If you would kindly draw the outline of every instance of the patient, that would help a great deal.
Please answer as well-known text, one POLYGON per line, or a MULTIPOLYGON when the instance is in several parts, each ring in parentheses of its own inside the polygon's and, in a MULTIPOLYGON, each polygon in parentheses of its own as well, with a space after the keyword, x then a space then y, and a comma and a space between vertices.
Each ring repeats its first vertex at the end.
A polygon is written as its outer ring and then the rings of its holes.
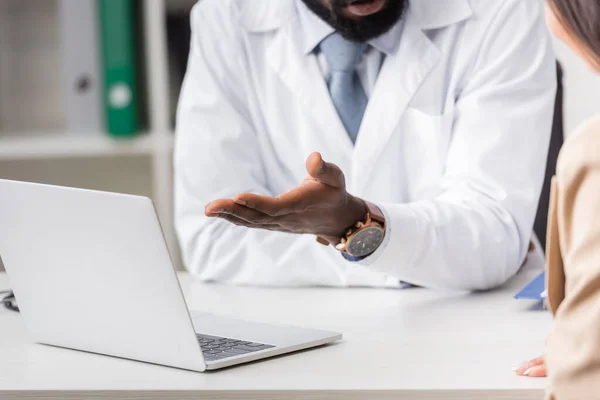
MULTIPOLYGON (((546 344, 545 356, 532 360, 516 369, 517 374, 529 376, 546 376, 546 368, 550 381, 547 399, 600 399, 600 116, 584 124, 571 135, 562 149, 553 183, 549 217, 547 244, 547 271, 548 301, 555 318, 555 323, 546 344)), ((546 20, 550 30, 574 50, 595 72, 600 73, 600 2, 596 0, 547 0, 546 20)))

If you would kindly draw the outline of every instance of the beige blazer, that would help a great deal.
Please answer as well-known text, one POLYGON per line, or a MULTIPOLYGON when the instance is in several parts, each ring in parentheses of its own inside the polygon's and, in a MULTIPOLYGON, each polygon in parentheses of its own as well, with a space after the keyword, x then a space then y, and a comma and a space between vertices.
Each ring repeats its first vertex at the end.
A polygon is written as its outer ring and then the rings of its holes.
POLYGON ((600 399, 600 118, 585 124, 566 141, 559 158, 556 176, 553 180, 547 241, 547 275, 548 303, 556 319, 547 342, 545 356, 549 379, 547 399, 558 400, 576 399, 581 400, 600 399))

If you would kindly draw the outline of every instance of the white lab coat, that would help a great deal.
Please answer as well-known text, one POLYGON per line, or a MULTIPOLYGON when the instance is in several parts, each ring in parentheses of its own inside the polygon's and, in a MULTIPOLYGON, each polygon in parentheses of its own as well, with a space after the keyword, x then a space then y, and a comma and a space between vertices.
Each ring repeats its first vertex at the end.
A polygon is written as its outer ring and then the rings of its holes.
POLYGON ((294 0, 202 0, 192 11, 193 35, 189 66, 178 109, 175 157, 175 181, 176 225, 185 265, 198 279, 265 285, 384 286, 400 280, 423 286, 463 289, 483 289, 499 285, 516 272, 526 255, 542 181, 551 127, 556 81, 554 59, 544 21, 542 0, 411 0, 400 42, 393 56, 386 57, 370 99, 355 147, 351 143, 335 111, 315 56, 303 56, 294 0), (335 249, 318 244, 312 235, 301 236, 243 228, 203 216, 205 204, 216 198, 230 198, 244 190, 272 196, 293 188, 305 177, 305 158, 315 150, 344 170, 349 192, 379 205, 385 212, 389 227, 385 244, 362 265, 346 261, 335 249))

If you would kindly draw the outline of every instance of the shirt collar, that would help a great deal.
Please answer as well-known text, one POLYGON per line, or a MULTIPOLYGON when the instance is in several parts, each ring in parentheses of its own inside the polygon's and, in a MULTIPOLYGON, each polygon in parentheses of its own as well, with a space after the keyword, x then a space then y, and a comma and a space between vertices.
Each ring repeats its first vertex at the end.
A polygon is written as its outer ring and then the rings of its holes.
MULTIPOLYGON (((334 32, 333 28, 310 10, 301 0, 295 0, 299 22, 298 26, 301 31, 301 37, 303 38, 302 49, 305 55, 309 54, 314 51, 321 41, 334 32)), ((403 25, 402 21, 398 21, 389 31, 380 36, 369 41, 368 44, 384 54, 389 55, 394 53, 400 40, 403 25)))
POLYGON ((295 0, 298 17, 298 24, 297 26, 300 30, 302 41, 302 50, 305 55, 307 55, 314 51, 321 41, 334 32, 334 29, 310 10, 301 0, 295 0))

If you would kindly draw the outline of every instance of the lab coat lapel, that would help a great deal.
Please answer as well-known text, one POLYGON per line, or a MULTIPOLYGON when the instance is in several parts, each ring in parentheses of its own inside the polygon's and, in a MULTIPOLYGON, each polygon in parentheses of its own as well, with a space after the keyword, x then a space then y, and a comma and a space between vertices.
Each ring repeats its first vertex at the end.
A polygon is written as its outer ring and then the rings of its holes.
POLYGON ((361 125, 354 152, 351 185, 354 190, 362 191, 377 165, 376 161, 397 128, 403 114, 414 95, 437 63, 440 57, 439 51, 421 29, 417 21, 409 14, 398 46, 395 53, 387 56, 380 72, 369 102, 361 125))
POLYGON ((342 152, 350 157, 353 150, 353 144, 345 130, 331 99, 328 89, 318 65, 316 57, 304 55, 300 47, 299 29, 295 26, 298 18, 293 18, 276 32, 267 51, 268 61, 271 67, 280 79, 289 89, 292 94, 306 111, 307 118, 312 118, 319 127, 318 131, 313 131, 302 133, 309 136, 308 143, 313 144, 313 151, 324 147, 334 152, 342 152))

